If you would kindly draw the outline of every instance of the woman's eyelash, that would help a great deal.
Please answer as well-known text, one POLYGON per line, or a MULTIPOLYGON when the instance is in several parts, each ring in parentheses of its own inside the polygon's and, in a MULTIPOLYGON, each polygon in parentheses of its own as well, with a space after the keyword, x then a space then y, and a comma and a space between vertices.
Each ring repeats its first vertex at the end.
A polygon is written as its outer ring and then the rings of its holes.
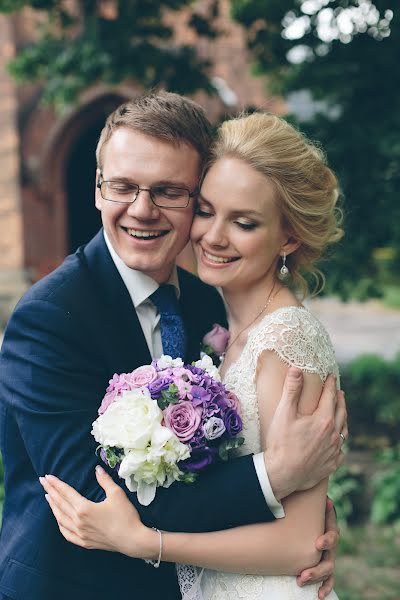
MULTIPOLYGON (((258 225, 255 223, 244 223, 239 221, 235 221, 235 222, 242 230, 249 231, 254 230, 258 225)), ((203 210, 199 207, 197 207, 196 210, 196 214, 201 217, 205 218, 212 217, 213 213, 203 210)))
POLYGON ((208 212, 203 210, 198 207, 197 206, 196 213, 196 214, 202 217, 207 217, 212 216, 212 213, 208 212))
POLYGON ((249 231, 254 230, 257 226, 257 224, 255 223, 248 223, 236 222, 238 226, 244 230, 249 231))

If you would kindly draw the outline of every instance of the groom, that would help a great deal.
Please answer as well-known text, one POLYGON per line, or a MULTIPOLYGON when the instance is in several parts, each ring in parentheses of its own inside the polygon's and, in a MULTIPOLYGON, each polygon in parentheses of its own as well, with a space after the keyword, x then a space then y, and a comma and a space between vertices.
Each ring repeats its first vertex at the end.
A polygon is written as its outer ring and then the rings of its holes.
MULTIPOLYGON (((103 229, 86 245, 67 258, 61 267, 31 288, 17 306, 6 329, 0 361, 0 421, 1 451, 4 459, 6 495, 0 544, 0 599, 27 600, 160 600, 178 600, 180 595, 173 565, 163 563, 157 571, 142 561, 111 553, 83 550, 65 541, 43 496, 39 476, 52 472, 95 502, 104 497, 94 477, 96 443, 89 432, 108 381, 115 372, 128 372, 160 355, 168 342, 162 330, 163 306, 158 304, 156 289, 173 291, 175 304, 180 306, 186 341, 186 362, 198 358, 201 339, 215 322, 225 323, 225 312, 219 294, 193 276, 175 267, 175 258, 187 243, 201 171, 207 155, 211 130, 200 106, 174 94, 143 96, 117 109, 108 119, 97 146, 97 171, 96 206, 102 213, 103 229), (127 203, 113 201, 115 191, 127 197, 127 203)), ((304 422, 288 415, 279 431, 273 432, 266 453, 235 459, 206 472, 192 485, 176 483, 168 489, 161 488, 148 508, 137 503, 134 493, 129 495, 146 523, 171 531, 210 531, 274 519, 282 509, 278 500, 295 490, 309 488, 328 475, 341 460, 338 450, 339 433, 344 425, 343 399, 339 396, 335 433, 335 387, 330 381, 323 392, 323 406, 330 406, 327 415, 316 415, 304 422)), ((287 381, 286 396, 299 397, 301 384, 293 378, 287 381)), ((329 576, 330 564, 324 561, 314 569, 315 577, 329 576)), ((336 536, 333 525, 324 540, 334 548, 336 536)))

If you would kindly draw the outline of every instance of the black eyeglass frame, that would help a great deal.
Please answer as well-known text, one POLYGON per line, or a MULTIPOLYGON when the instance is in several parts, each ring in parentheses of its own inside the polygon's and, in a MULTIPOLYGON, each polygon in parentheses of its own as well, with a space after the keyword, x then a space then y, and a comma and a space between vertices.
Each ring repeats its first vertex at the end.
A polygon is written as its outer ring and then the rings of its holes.
POLYGON ((128 184, 137 189, 136 192, 132 192, 134 196, 134 199, 129 201, 122 201, 114 200, 107 198, 103 196, 102 187, 102 183, 118 183, 118 181, 112 180, 103 180, 101 173, 96 186, 100 191, 102 198, 107 201, 112 202, 116 204, 132 204, 136 201, 138 196, 141 191, 148 191, 151 200, 153 204, 159 208, 187 208, 191 199, 199 194, 199 188, 197 187, 191 192, 188 188, 184 187, 175 186, 155 186, 156 190, 158 188, 168 187, 172 189, 176 189, 183 190, 188 193, 188 197, 187 201, 185 205, 161 205, 157 203, 154 197, 154 193, 153 188, 142 188, 135 184, 128 184))

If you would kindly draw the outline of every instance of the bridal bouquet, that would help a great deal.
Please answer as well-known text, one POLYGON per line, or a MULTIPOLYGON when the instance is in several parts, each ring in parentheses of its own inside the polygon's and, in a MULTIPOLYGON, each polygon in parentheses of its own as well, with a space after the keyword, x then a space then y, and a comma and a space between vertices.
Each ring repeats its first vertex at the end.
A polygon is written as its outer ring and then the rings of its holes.
POLYGON ((120 477, 124 479, 129 490, 137 493, 138 501, 144 505, 150 504, 155 496, 157 486, 169 487, 176 480, 193 482, 201 470, 219 460, 227 460, 229 451, 242 445, 245 439, 238 436, 242 429, 238 398, 221 383, 219 374, 210 357, 206 356, 191 365, 184 364, 182 360, 164 356, 127 374, 115 374, 110 381, 99 410, 99 416, 93 424, 92 434, 98 443, 98 450, 103 461, 117 470, 120 477))

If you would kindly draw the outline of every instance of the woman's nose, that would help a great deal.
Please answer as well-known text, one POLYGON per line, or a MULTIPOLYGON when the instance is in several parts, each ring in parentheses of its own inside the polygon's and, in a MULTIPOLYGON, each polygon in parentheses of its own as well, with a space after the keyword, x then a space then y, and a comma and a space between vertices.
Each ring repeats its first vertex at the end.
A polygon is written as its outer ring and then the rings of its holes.
POLYGON ((226 246, 228 243, 226 229, 223 223, 214 220, 210 225, 204 237, 210 246, 226 246))

